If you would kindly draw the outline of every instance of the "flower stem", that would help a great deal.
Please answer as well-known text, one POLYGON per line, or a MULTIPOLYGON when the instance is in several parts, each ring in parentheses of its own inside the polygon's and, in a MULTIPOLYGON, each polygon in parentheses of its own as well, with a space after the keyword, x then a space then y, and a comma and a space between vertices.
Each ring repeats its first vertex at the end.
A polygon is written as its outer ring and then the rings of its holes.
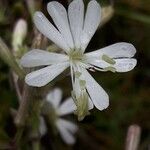
POLYGON ((10 51, 7 46, 1 38, 0 39, 0 55, 1 59, 13 69, 20 78, 23 78, 24 76, 24 72, 20 67, 16 61, 15 57, 14 57, 10 51))
POLYGON ((38 141, 33 141, 32 145, 33 149, 34 150, 40 150, 40 142, 38 141))
POLYGON ((15 139, 14 140, 17 147, 18 149, 20 146, 20 142, 23 132, 24 128, 21 127, 20 129, 19 127, 15 136, 15 139))
POLYGON ((28 109, 31 93, 32 93, 30 89, 32 89, 26 85, 25 85, 24 89, 24 93, 23 94, 21 103, 19 107, 19 109, 16 116, 15 120, 15 124, 19 127, 20 127, 24 126, 25 120, 25 119, 27 116, 28 109))

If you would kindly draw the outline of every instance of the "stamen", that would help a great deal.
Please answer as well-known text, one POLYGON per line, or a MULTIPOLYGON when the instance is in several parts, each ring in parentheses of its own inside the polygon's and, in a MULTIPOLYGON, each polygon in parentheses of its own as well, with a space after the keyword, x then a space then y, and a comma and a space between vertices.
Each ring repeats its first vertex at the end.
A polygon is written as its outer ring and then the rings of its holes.
POLYGON ((115 60, 104 54, 102 56, 102 60, 103 60, 108 63, 113 65, 117 62, 115 60))
POLYGON ((110 71, 114 73, 116 72, 116 68, 110 66, 103 69, 106 71, 110 71))

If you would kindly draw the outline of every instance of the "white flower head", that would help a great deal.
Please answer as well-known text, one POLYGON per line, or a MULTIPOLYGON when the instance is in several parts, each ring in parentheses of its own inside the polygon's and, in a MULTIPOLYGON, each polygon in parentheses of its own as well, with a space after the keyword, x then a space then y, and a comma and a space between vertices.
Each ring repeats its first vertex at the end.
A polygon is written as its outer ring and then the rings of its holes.
MULTIPOLYGON (((68 144, 73 144, 75 143, 75 139, 74 135, 77 131, 78 129, 77 125, 76 125, 72 122, 62 118, 60 117, 73 113, 76 108, 76 106, 73 101, 71 97, 67 99, 63 102, 61 103, 62 96, 62 92, 59 88, 55 88, 55 89, 49 92, 47 96, 46 100, 52 107, 53 112, 53 116, 49 116, 53 118, 53 120, 52 118, 53 123, 58 130, 64 142, 68 144)), ((41 135, 45 134, 46 132, 46 126, 43 118, 41 116, 40 121, 40 131, 41 135)))
POLYGON ((38 49, 31 50, 22 57, 21 62, 22 66, 27 67, 47 66, 45 68, 30 73, 25 77, 25 81, 28 85, 38 87, 42 87, 50 82, 67 68, 70 67, 73 90, 72 94, 77 108, 76 112, 81 120, 84 116, 88 114, 88 110, 93 108, 93 104, 100 110, 107 108, 109 104, 109 98, 107 94, 103 89, 94 79, 87 70, 92 71, 98 70, 99 71, 126 72, 131 70, 135 67, 137 62, 136 59, 132 58, 136 52, 135 48, 132 44, 123 42, 117 43, 109 46, 89 53, 85 53, 85 50, 94 34, 101 20, 101 8, 99 4, 95 0, 91 0, 88 4, 87 9, 85 14, 84 11, 84 5, 82 0, 73 0, 70 4, 67 12, 63 5, 55 1, 49 2, 47 6, 48 11, 55 24, 55 26, 51 24, 42 12, 36 12, 34 16, 34 22, 38 30, 62 49, 64 50, 65 54, 52 53, 38 49))

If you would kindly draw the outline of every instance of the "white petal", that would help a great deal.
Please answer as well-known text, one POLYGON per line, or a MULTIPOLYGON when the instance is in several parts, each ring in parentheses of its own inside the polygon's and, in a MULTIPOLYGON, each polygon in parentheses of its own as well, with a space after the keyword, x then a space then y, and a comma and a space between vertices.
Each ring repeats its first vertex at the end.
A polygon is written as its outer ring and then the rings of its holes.
POLYGON ((47 84, 51 81, 66 69, 69 65, 67 62, 64 63, 52 65, 36 71, 30 73, 25 77, 25 81, 28 85, 36 87, 41 87, 47 84))
POLYGON ((57 109, 59 106, 60 102, 62 98, 62 90, 60 88, 56 88, 54 89, 48 93, 46 100, 52 104, 55 109, 57 109))
POLYGON ((69 98, 63 102, 60 106, 57 111, 58 115, 61 116, 66 115, 72 113, 76 110, 76 106, 72 98, 69 98))
POLYGON ((133 57, 135 55, 136 51, 135 47, 132 44, 124 42, 119 42, 121 43, 116 43, 111 45, 95 51, 91 52, 86 54, 87 57, 93 57, 102 58, 100 57, 104 54, 107 55, 111 58, 127 57, 133 57))
POLYGON ((39 130, 41 136, 44 136, 46 134, 47 130, 47 128, 44 120, 43 117, 40 117, 40 121, 39 130))
POLYGON ((44 15, 42 12, 36 12, 34 16, 34 22, 38 30, 44 35, 52 41, 58 46, 67 52, 67 50, 68 52, 70 48, 69 47, 66 43, 62 35, 48 20, 44 15))
POLYGON ((55 1, 51 1, 53 2, 49 2, 47 6, 47 9, 55 24, 63 36, 66 42, 70 48, 74 48, 74 46, 72 37, 69 25, 67 14, 66 10, 63 5, 55 1))
POLYGON ((77 48, 80 48, 80 37, 83 26, 84 12, 84 5, 82 0, 73 0, 73 2, 71 2, 68 9, 68 13, 70 24, 71 29, 75 44, 76 49, 77 48))
POLYGON ((119 72, 126 72, 130 71, 136 66, 137 62, 137 60, 135 59, 115 59, 116 63, 114 66, 115 69, 116 67, 116 71, 119 72))
POLYGON ((73 135, 72 136, 72 132, 75 132, 77 129, 77 128, 74 124, 70 124, 70 127, 69 127, 67 122, 66 121, 62 119, 58 119, 56 123, 56 125, 59 131, 61 136, 65 143, 70 144, 70 145, 75 143, 75 139, 73 135), (72 131, 71 133, 70 131, 71 129, 72 131))
POLYGON ((58 119, 59 124, 60 124, 66 129, 70 132, 74 134, 76 131, 77 133, 78 128, 77 125, 70 121, 63 119, 58 119))
POLYGON ((89 100, 88 107, 89 111, 90 110, 94 108, 93 102, 91 101, 90 96, 88 100, 89 100))
POLYGON ((25 67, 35 67, 44 65, 48 65, 58 63, 60 63, 68 60, 68 56, 66 55, 54 53, 42 50, 37 49, 33 49, 35 50, 32 50, 28 52, 22 57, 20 61, 22 66, 25 67))
POLYGON ((101 10, 100 5, 95 1, 97 0, 91 0, 88 5, 86 15, 85 14, 85 19, 83 31, 80 38, 81 40, 81 46, 83 50, 84 51, 90 41, 94 34, 97 29, 98 26, 100 22, 101 14, 101 10))
POLYGON ((88 71, 84 69, 82 73, 83 73, 86 83, 86 87, 90 96, 92 101, 93 101, 94 104, 97 109, 102 110, 107 108, 109 104, 109 98, 107 94, 103 89, 94 79, 88 72, 88 71))

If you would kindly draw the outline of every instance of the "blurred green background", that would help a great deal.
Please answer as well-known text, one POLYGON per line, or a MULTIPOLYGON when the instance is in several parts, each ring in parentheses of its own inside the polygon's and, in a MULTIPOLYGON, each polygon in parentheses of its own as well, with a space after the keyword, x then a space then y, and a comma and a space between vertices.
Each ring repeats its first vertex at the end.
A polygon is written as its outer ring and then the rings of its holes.
MULTIPOLYGON (((101 72, 91 73, 95 78, 108 93, 110 97, 110 105, 106 110, 101 112, 95 109, 91 111, 91 115, 86 117, 84 121, 78 123, 81 128, 81 130, 77 138, 77 143, 72 147, 68 147, 63 145, 62 149, 77 149, 82 150, 87 148, 92 150, 96 149, 107 150, 119 150, 124 149, 127 129, 132 124, 137 124, 141 127, 142 131, 139 149, 142 150, 150 150, 150 0, 112 0, 110 1, 98 0, 102 6, 113 4, 114 10, 114 14, 112 18, 96 32, 87 50, 88 51, 101 48, 114 43, 123 41, 131 43, 136 47, 137 51, 136 56, 138 63, 133 71, 125 73, 113 73, 109 72, 105 73, 101 72)), ((18 104, 15 92, 10 83, 9 67, 0 59, 0 147, 12 139, 16 131, 11 114, 10 113, 10 108, 17 108, 18 104)), ((25 42, 30 46, 32 37, 33 30, 32 21, 25 1, 21 0, 0 0, 0 35, 11 48, 11 40, 13 28, 17 19, 22 18, 28 21, 29 30, 28 37, 25 42)), ((46 5, 48 0, 37 1, 42 3, 43 11, 46 11, 46 5)), ((68 78, 61 82, 57 84, 66 88, 68 78)), ((70 86, 68 89, 64 89, 67 95, 70 90, 70 86)), ((60 2, 67 6, 67 2, 64 0, 60 2)), ((48 141, 44 136, 43 142, 48 141)))

